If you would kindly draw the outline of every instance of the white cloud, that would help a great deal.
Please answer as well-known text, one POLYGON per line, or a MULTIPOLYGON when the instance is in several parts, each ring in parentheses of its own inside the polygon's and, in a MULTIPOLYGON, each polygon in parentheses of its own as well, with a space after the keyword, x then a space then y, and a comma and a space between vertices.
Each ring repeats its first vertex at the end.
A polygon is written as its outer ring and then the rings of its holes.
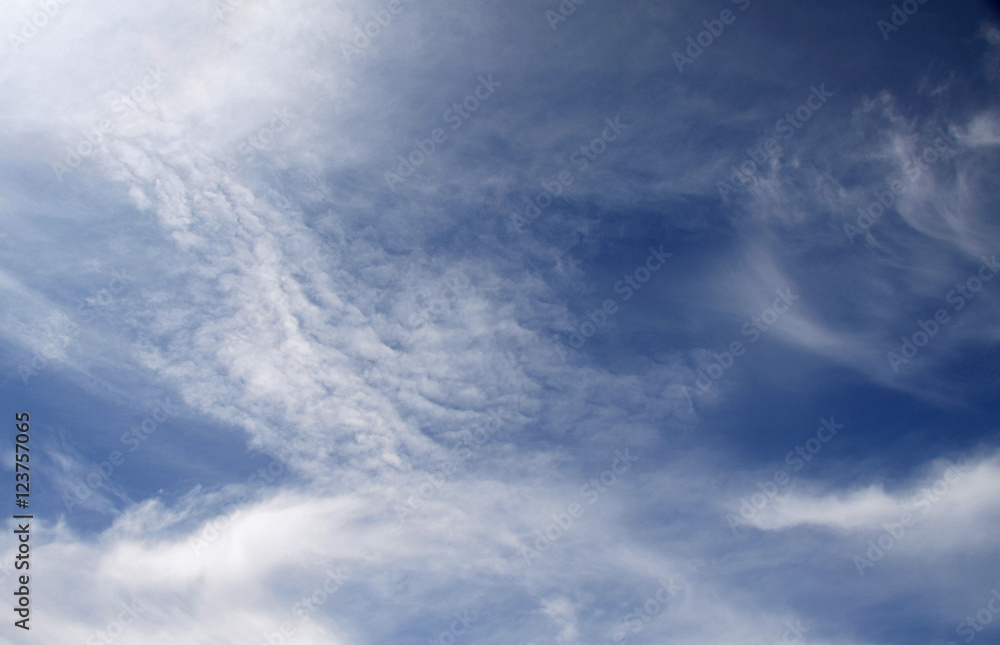
POLYGON ((934 464, 923 477, 896 491, 887 492, 879 485, 833 493, 822 493, 805 490, 792 493, 780 502, 766 507, 750 521, 757 528, 768 531, 789 530, 797 527, 814 526, 852 532, 879 531, 887 524, 898 524, 903 516, 911 517, 918 538, 913 541, 915 550, 931 549, 936 552, 954 552, 958 549, 985 548, 992 542, 991 531, 1000 521, 1000 505, 997 501, 1000 490, 1000 457, 994 455, 961 463, 942 461, 934 464))

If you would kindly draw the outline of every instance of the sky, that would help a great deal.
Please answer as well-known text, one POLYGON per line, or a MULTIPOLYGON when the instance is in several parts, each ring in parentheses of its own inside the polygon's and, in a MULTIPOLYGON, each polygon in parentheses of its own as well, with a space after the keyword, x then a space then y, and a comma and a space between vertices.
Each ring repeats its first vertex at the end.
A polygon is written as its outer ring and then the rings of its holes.
POLYGON ((797 645, 984 645, 1000 639, 1000 264, 1000 5, 987 1, 537 0, 347 0, 340 2, 213 0, 84 3, 80 0, 7 0, 0 19, 0 410, 5 507, 0 578, 8 604, 1 643, 324 645, 797 645), (16 460, 30 454, 30 506, 16 508, 16 460), (20 518, 30 512, 30 570, 17 570, 20 518), (29 597, 28 632, 12 604, 29 597), (27 412, 27 443, 16 438, 27 412))

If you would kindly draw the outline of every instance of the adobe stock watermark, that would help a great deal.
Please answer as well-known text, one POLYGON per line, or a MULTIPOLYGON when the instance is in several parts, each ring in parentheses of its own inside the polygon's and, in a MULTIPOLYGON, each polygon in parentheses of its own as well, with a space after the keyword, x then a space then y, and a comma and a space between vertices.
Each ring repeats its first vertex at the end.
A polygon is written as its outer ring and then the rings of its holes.
MULTIPOLYGON (((113 131, 116 122, 106 118, 96 123, 86 131, 75 145, 67 145, 64 160, 52 162, 51 167, 60 183, 69 171, 78 168, 82 161, 101 150, 105 135, 113 131)), ((126 92, 120 92, 112 101, 110 107, 116 121, 141 108, 151 98, 151 92, 160 86, 163 72, 159 67, 147 68, 145 74, 139 82, 126 92)))
POLYGON ((669 605, 685 588, 671 577, 666 581, 659 579, 659 586, 653 594, 639 606, 635 607, 623 618, 621 623, 612 634, 611 640, 603 645, 620 645, 628 640, 631 636, 642 632, 652 620, 659 616, 669 605))
POLYGON ((285 108, 277 109, 272 110, 272 116, 268 122, 244 140, 238 144, 237 151, 245 161, 251 160, 258 151, 266 151, 279 133, 283 132, 297 117, 285 108))
POLYGON ((776 469, 770 478, 758 481, 755 485, 760 491, 739 499, 738 515, 730 512, 724 516, 735 536, 740 527, 751 526, 754 519, 772 501, 785 499, 779 494, 779 489, 788 485, 795 479, 794 474, 799 473, 822 449, 823 445, 831 441, 845 425, 836 423, 834 417, 830 415, 829 419, 820 419, 820 426, 812 437, 786 454, 785 463, 791 471, 791 476, 785 469, 776 469))
MULTIPOLYGON (((76 478, 69 492, 64 492, 61 498, 67 512, 71 512, 92 496, 99 487, 108 483, 116 468, 124 464, 126 454, 117 449, 110 451, 106 459, 96 464, 83 479, 76 478)), ((170 418, 178 414, 178 409, 171 404, 169 396, 162 399, 154 401, 151 412, 140 422, 121 435, 120 443, 129 449, 129 453, 133 453, 170 418)))
MULTIPOLYGON (((365 22, 363 26, 355 25, 353 43, 341 43, 341 49, 346 61, 350 62, 351 58, 358 55, 372 43, 393 20, 395 16, 401 14, 404 8, 404 0, 388 0, 384 9, 375 11, 371 19, 365 22)), ((405 0, 406 5, 413 0, 405 0)))
MULTIPOLYGON (((585 515, 586 509, 581 503, 571 502, 563 512, 551 514, 553 522, 543 529, 534 531, 535 539, 531 546, 520 545, 520 553, 527 567, 531 569, 534 560, 540 558, 541 554, 551 549, 559 539, 573 527, 574 521, 585 515)), ((580 497, 589 505, 596 503, 603 494, 618 483, 619 476, 625 474, 638 458, 630 455, 627 447, 624 451, 616 451, 614 459, 609 468, 603 471, 596 477, 591 479, 580 488, 580 497)))
POLYGON ((805 627, 799 618, 794 620, 786 620, 784 624, 785 628, 780 640, 775 640, 760 638, 754 640, 752 645, 796 645, 802 641, 804 635, 811 630, 805 627))
POLYGON ((909 530, 916 526, 931 508, 946 496, 953 485, 972 469, 967 463, 960 464, 950 463, 940 478, 928 487, 922 488, 910 503, 917 508, 917 513, 905 512, 900 515, 897 522, 883 523, 884 532, 867 542, 868 550, 862 555, 857 555, 852 558, 860 577, 864 577, 866 569, 871 568, 885 557, 906 534, 909 530))
POLYGON ((900 5, 894 4, 888 20, 880 19, 877 21, 876 26, 880 31, 885 42, 890 41, 890 34, 898 30, 908 22, 909 18, 917 12, 928 0, 904 0, 900 5))
MULTIPOLYGON (((395 169, 395 173, 386 170, 384 177, 389 188, 395 192, 397 186, 416 173, 418 169, 434 155, 442 144, 447 141, 448 133, 442 128, 434 128, 426 139, 415 139, 413 149, 407 156, 397 155, 398 164, 395 169)), ((490 73, 487 78, 479 74, 479 84, 460 102, 456 102, 442 114, 442 121, 454 131, 458 130, 495 92, 502 84, 494 79, 490 73)))
MULTIPOLYGON (((880 219, 883 214, 893 207, 897 199, 907 191, 907 184, 900 180, 894 180, 888 185, 889 190, 872 192, 875 198, 867 207, 858 207, 858 216, 854 225, 849 222, 844 224, 844 230, 849 242, 854 244, 854 238, 866 234, 873 225, 880 219)), ((957 142, 938 127, 939 135, 932 144, 924 148, 920 155, 907 160, 904 164, 904 171, 910 181, 915 181, 936 162, 953 158, 956 153, 954 146, 957 142)))
MULTIPOLYGON (((775 290, 777 296, 770 307, 763 310, 759 316, 754 316, 741 327, 741 334, 749 339, 750 346, 756 344, 762 336, 776 324, 781 314, 786 313, 801 296, 792 294, 790 287, 775 290)), ((719 354, 713 352, 713 362, 703 369, 699 368, 696 373, 697 377, 695 383, 697 388, 696 393, 702 394, 708 391, 714 383, 722 378, 728 370, 734 366, 736 359, 745 355, 748 348, 738 341, 734 341, 729 344, 728 349, 719 354)))
POLYGON ((578 7, 584 4, 587 0, 562 0, 557 7, 558 12, 551 10, 546 10, 544 15, 553 32, 555 31, 560 23, 564 22, 575 13, 578 7))
MULTIPOLYGON (((993 588, 991 594, 984 607, 976 612, 974 615, 967 615, 964 620, 958 624, 955 631, 960 636, 964 637, 964 643, 970 643, 991 624, 1000 613, 1000 590, 993 588)), ((951 641, 946 645, 957 645, 955 642, 951 641)))
MULTIPOLYGON (((197 143, 185 140, 183 144, 188 153, 225 169, 226 172, 233 173, 255 158, 259 152, 270 150, 273 143, 279 139, 278 135, 287 131, 290 127, 299 117, 290 112, 286 107, 272 109, 270 115, 263 118, 258 128, 250 134, 239 141, 231 152, 223 151, 217 157, 207 152, 197 143)), ((203 196, 199 194, 192 199, 197 210, 207 210, 198 205, 203 200, 203 196)))
MULTIPOLYGON (((541 181, 543 191, 532 200, 525 195, 524 199, 527 204, 521 213, 514 213, 510 218, 510 229, 521 231, 526 223, 533 221, 561 195, 565 187, 569 186, 575 181, 571 170, 562 170, 549 180, 541 181)), ((605 125, 599 136, 593 137, 588 144, 583 145, 571 155, 569 160, 581 174, 605 154, 610 143, 617 141, 632 124, 622 124, 620 115, 616 115, 613 119, 607 117, 604 121, 605 125)))
MULTIPOLYGON (((705 29, 693 37, 688 35, 687 41, 688 45, 683 53, 676 51, 672 54, 672 58, 679 71, 683 74, 685 65, 690 65, 721 36, 727 25, 733 24, 739 16, 730 9, 725 9, 720 12, 718 19, 706 20, 702 23, 705 29)), ((730 0, 733 4, 737 5, 741 13, 751 5, 751 0, 730 0)))
POLYGON ((112 645, 125 632, 127 628, 133 625, 141 614, 150 608, 140 600, 133 599, 129 605, 123 601, 119 603, 123 609, 116 620, 111 620, 102 630, 97 630, 87 638, 86 645, 112 645))
MULTIPOLYGON (((22 360, 18 367, 18 373, 23 383, 26 387, 32 378, 48 368, 51 362, 64 358, 67 349, 80 333, 81 329, 74 319, 65 320, 59 329, 47 331, 47 343, 34 352, 30 359, 22 360)), ((123 271, 117 271, 112 274, 105 287, 88 297, 78 301, 75 311, 81 322, 88 322, 95 319, 99 310, 112 304, 116 299, 134 279, 123 271)))
POLYGON ((471 627, 479 618, 479 612, 465 609, 462 613, 455 612, 453 615, 455 619, 450 624, 447 629, 441 632, 436 638, 429 641, 430 645, 452 645, 459 640, 459 637, 467 633, 471 627))
POLYGON ((503 410, 489 410, 487 420, 476 425, 474 429, 457 444, 451 448, 452 457, 440 468, 427 474, 418 485, 403 489, 403 503, 395 502, 394 507, 397 523, 401 526, 425 507, 426 503, 440 492, 449 478, 457 472, 458 465, 469 460, 484 446, 492 441, 496 432, 505 427, 504 418, 507 413, 503 410))
POLYGON ((247 480, 246 486, 234 499, 223 506, 220 513, 204 523, 197 536, 190 536, 187 543, 195 555, 201 557, 202 551, 221 538, 224 533, 231 527, 236 517, 240 515, 244 506, 255 499, 252 490, 264 488, 272 484, 285 474, 293 456, 282 446, 278 455, 272 458, 266 467, 262 467, 250 475, 247 480))
MULTIPOLYGON (((649 247, 649 254, 644 263, 618 281, 614 286, 615 293, 620 294, 622 303, 627 302, 651 279, 652 275, 659 271, 674 254, 663 252, 663 244, 659 248, 649 247)), ((608 322, 608 316, 614 315, 619 309, 618 299, 607 299, 602 304, 601 308, 586 313, 588 319, 580 324, 578 328, 571 327, 569 335, 568 344, 575 349, 580 349, 602 327, 608 322)))
POLYGON ((279 134, 287 130, 293 121, 297 120, 297 115, 293 114, 286 108, 274 108, 267 122, 254 132, 239 142, 236 147, 237 159, 226 158, 223 164, 228 172, 232 173, 253 160, 259 152, 270 150, 272 144, 277 139, 279 134))
MULTIPOLYGON (((332 596, 337 593, 350 578, 350 571, 345 572, 342 567, 337 567, 336 571, 327 568, 325 580, 312 592, 301 598, 292 606, 292 612, 298 617, 300 626, 310 621, 317 610, 329 601, 332 596)), ((261 645, 282 645, 296 634, 296 624, 286 620, 279 625, 278 631, 261 634, 264 639, 261 645)))
MULTIPOLYGON (((930 343, 953 318, 947 309, 940 308, 935 311, 934 315, 926 320, 918 319, 916 325, 918 329, 909 336, 901 336, 901 345, 898 352, 893 351, 887 352, 887 359, 894 372, 899 373, 901 366, 907 364, 916 357, 921 349, 930 343)), ((982 291, 986 283, 990 282, 1000 271, 996 253, 991 258, 981 257, 982 263, 976 273, 965 281, 956 284, 956 288, 949 291, 945 297, 945 301, 952 306, 953 312, 959 312, 982 291)))
POLYGON ((38 0, 39 11, 35 11, 32 15, 23 17, 20 30, 16 32, 12 30, 7 34, 12 50, 17 54, 31 40, 37 36, 60 12, 62 7, 68 4, 72 0, 38 0))
POLYGON ((810 93, 803 103, 780 119, 774 124, 774 134, 762 140, 759 145, 746 151, 749 158, 738 167, 734 164, 729 168, 732 172, 729 182, 721 180, 716 183, 721 198, 725 200, 729 195, 752 184, 756 184, 758 172, 783 151, 779 141, 791 139, 835 93, 826 90, 824 83, 817 87, 813 85, 810 89, 810 93))

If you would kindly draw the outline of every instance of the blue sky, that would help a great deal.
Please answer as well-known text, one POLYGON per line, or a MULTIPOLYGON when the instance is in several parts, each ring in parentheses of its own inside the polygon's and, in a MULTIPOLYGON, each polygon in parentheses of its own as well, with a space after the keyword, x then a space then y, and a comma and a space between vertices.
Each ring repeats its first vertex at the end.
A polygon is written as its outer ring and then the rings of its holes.
MULTIPOLYGON (((1000 433, 999 327, 1000 11, 988 2, 610 2, 211 1, 85 4, 12 0, 0 12, 0 116, 0 375, 4 419, 26 410, 32 417, 33 615, 31 636, 6 623, 0 642, 119 643, 604 645, 614 643, 885 645, 995 642, 1000 634, 1000 433)), ((12 538, 0 554, 4 588, 13 591, 12 538)), ((14 435, 0 450, 13 496, 14 435)))

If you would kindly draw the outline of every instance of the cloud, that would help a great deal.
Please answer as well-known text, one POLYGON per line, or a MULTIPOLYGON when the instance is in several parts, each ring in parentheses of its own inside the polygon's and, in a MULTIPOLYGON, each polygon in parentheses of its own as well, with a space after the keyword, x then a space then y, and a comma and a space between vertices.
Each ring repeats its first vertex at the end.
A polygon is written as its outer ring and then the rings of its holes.
MULTIPOLYGON (((995 105, 972 99, 965 84, 983 81, 979 67, 941 71, 905 46, 907 35, 953 61, 922 12, 883 54, 900 74, 819 60, 804 41, 851 43, 849 58, 873 51, 859 24, 881 45, 872 8, 830 9, 819 32, 798 9, 753 6, 680 77, 669 63, 674 44, 716 17, 694 2, 670 7, 583 4, 553 31, 545 14, 555 4, 411 3, 356 2, 337 5, 222 1, 176 7, 163 3, 97 8, 67 2, 37 33, 3 55, 0 100, 7 126, 0 161, 4 246, 2 338, 13 362, 5 387, 59 410, 82 397, 110 408, 84 430, 63 420, 38 447, 49 491, 71 490, 120 439, 119 419, 155 390, 175 392, 185 413, 115 491, 97 484, 82 516, 43 506, 32 545, 38 576, 36 627, 43 642, 86 642, 102 630, 122 643, 414 642, 607 642, 622 628, 641 641, 874 643, 912 640, 930 603, 914 603, 898 633, 879 632, 863 613, 904 585, 894 566, 883 584, 858 590, 849 555, 908 512, 921 520, 898 551, 946 563, 920 592, 973 591, 992 562, 998 460, 985 448, 957 478, 946 462, 900 466, 906 481, 891 483, 887 443, 950 426, 967 428, 949 454, 992 441, 986 422, 963 415, 985 381, 955 372, 968 353, 993 351, 997 296, 990 285, 897 372, 886 355, 948 303, 947 294, 997 248, 994 181, 995 105), (757 531, 735 540, 718 511, 802 408, 851 388, 871 396, 859 412, 873 436, 871 461, 856 447, 751 520, 757 531), (836 91, 755 173, 753 185, 722 198, 718 186, 818 84, 836 91), (644 260, 652 242, 675 254, 668 265, 583 347, 574 350, 569 335, 644 260), (706 396, 695 396, 702 373, 738 340, 749 346, 755 319, 766 321, 760 340, 706 396), (401 186, 388 187, 384 176, 440 129, 446 134, 401 186), (509 225, 562 172, 572 177, 524 232, 509 225), (920 429, 888 429, 878 415, 903 400, 926 419, 920 429), (523 548, 554 524, 562 533, 531 567, 524 564, 523 548), (609 485, 601 481, 622 449, 641 460, 609 485), (261 456, 230 453, 212 433, 236 437, 261 456), (971 552, 980 573, 967 577, 953 558, 971 552), (766 380, 787 394, 780 410, 766 397, 766 380), (498 81, 488 99, 475 96, 483 77, 498 81), (651 603, 667 580, 677 595, 651 603), (217 484, 203 482, 205 462, 217 471, 217 484), (587 511, 562 528, 573 503, 587 511), (608 120, 629 125, 611 140, 608 120)), ((21 0, 5 8, 0 25, 18 31, 43 5, 21 0)), ((925 438, 920 454, 943 455, 945 441, 925 438)), ((966 9, 945 23, 967 35, 966 9)))
POLYGON ((921 525, 922 544, 937 551, 949 552, 959 548, 984 548, 989 540, 987 528, 998 521, 995 493, 1000 486, 1000 463, 994 454, 961 463, 944 461, 930 465, 925 475, 898 490, 887 492, 879 485, 834 493, 821 493, 817 491, 796 491, 777 504, 772 505, 751 520, 758 529, 771 531, 792 529, 805 526, 815 526, 851 532, 878 531, 886 524, 899 522, 901 517, 908 516, 921 525))

